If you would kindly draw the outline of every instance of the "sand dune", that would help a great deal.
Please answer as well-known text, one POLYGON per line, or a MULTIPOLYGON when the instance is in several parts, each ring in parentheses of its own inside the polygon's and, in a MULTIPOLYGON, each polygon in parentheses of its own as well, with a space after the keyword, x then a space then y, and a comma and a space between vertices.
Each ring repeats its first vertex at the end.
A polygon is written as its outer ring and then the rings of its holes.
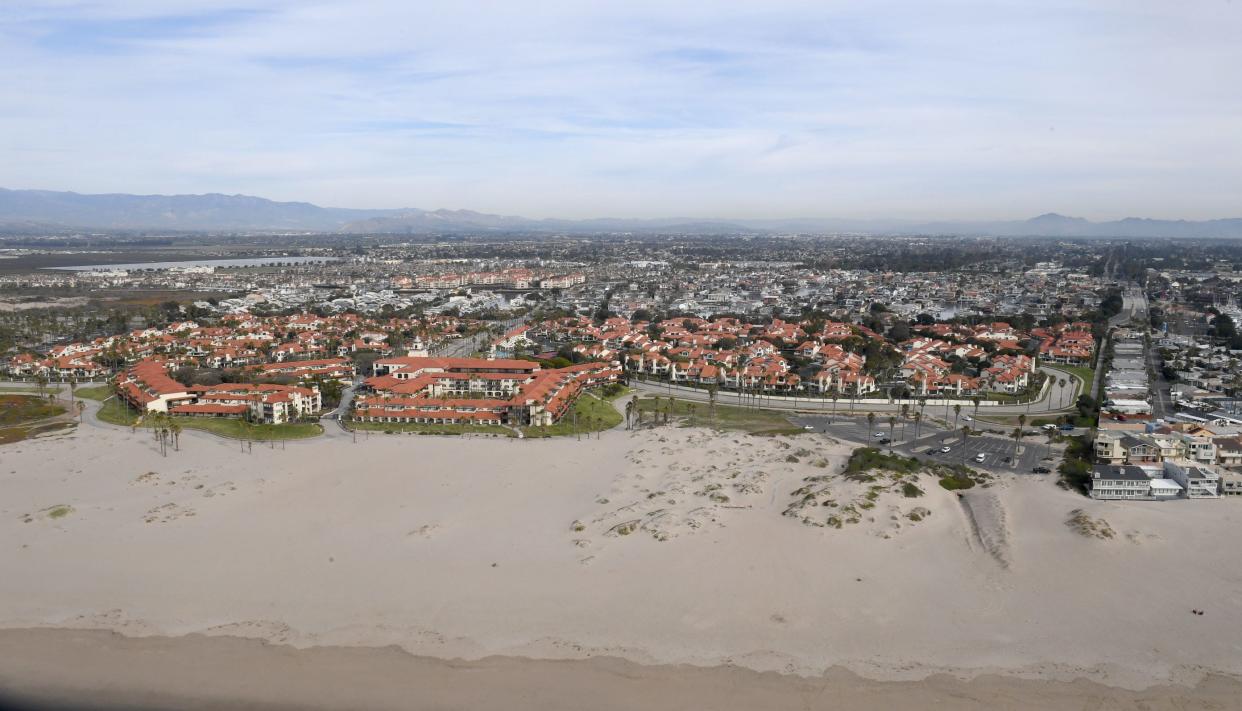
POLYGON ((374 436, 367 441, 312 441, 242 453, 236 445, 187 431, 180 452, 161 458, 149 434, 88 426, 70 435, 0 448, 0 628, 100 628, 137 636, 201 634, 252 637, 304 648, 327 645, 397 646, 415 655, 476 660, 493 655, 556 659, 615 657, 645 664, 729 665, 815 677, 836 666, 871 679, 908 680, 948 672, 965 679, 987 674, 1070 681, 1079 677, 1136 690, 1164 683, 1195 684, 1208 673, 1242 674, 1242 552, 1227 543, 1242 523, 1242 507, 1231 501, 1143 504, 1091 502, 1040 477, 1005 478, 968 496, 969 510, 928 476, 914 482, 924 495, 907 499, 889 482, 853 525, 817 526, 785 513, 810 476, 834 493, 817 499, 816 515, 869 494, 871 485, 836 477, 845 448, 823 437, 759 438, 672 427, 639 432, 612 431, 589 441, 470 440, 374 436), (1076 508, 1106 521, 1119 534, 1111 539, 1083 536, 1065 523, 1076 508), (57 518, 37 514, 57 505, 72 509, 57 518))

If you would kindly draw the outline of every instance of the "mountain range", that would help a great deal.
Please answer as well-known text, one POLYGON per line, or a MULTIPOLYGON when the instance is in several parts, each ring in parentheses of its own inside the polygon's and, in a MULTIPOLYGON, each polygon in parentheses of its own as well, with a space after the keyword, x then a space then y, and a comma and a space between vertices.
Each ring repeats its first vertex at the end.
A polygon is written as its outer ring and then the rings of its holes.
POLYGON ((1102 222, 1050 213, 1027 220, 1003 221, 952 221, 930 222, 801 218, 728 220, 695 218, 636 219, 602 218, 576 220, 527 218, 457 210, 327 208, 304 202, 279 202, 253 196, 216 194, 178 195, 85 194, 37 190, 12 190, 0 188, 0 227, 12 231, 38 231, 60 229, 216 231, 265 231, 415 234, 445 234, 510 232, 551 233, 654 232, 713 234, 765 232, 774 233, 954 234, 1008 236, 1242 238, 1242 217, 1199 221, 1134 218, 1102 222))

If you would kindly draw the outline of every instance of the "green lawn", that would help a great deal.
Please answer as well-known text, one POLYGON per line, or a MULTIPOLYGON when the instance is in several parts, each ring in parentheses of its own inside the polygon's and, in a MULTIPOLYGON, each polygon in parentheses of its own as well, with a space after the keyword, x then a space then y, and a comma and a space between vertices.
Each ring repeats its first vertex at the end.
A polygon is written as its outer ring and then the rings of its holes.
POLYGON ((187 429, 196 429, 231 438, 261 441, 303 439, 318 436, 324 431, 319 423, 294 423, 277 425, 248 423, 239 419, 228 418, 177 417, 173 419, 187 429))
MULTIPOLYGON (((238 419, 226 418, 175 417, 175 421, 186 429, 194 429, 236 439, 243 439, 260 441, 302 439, 321 435, 324 429, 317 423, 298 423, 277 425, 251 424, 238 419)), ((105 401, 97 414, 98 419, 111 424, 128 427, 134 423, 138 415, 117 398, 112 398, 105 401)), ((142 425, 149 426, 149 422, 142 425)))
POLYGON ((656 409, 662 414, 668 407, 670 416, 679 418, 686 424, 715 427, 719 429, 743 431, 753 434, 801 434, 804 430, 791 424, 785 416, 777 412, 717 404, 713 415, 708 403, 679 400, 662 397, 642 397, 636 401, 638 409, 643 412, 643 422, 651 422, 656 409))
POLYGON ((633 392, 631 388, 623 386, 619 384, 609 384, 611 385, 599 388, 594 391, 598 396, 605 400, 614 401, 633 392), (612 392, 608 392, 611 386, 615 386, 612 392))
MULTIPOLYGON (((1089 394, 1094 378, 1094 371, 1091 367, 1076 366, 1072 366, 1056 364, 1057 365, 1045 365, 1048 369, 1061 371, 1076 376, 1082 380, 1084 384, 1080 392, 1089 394)), ((1073 403, 1066 402, 1066 407, 1073 403)))
POLYGON ((525 437, 534 438, 561 436, 570 436, 576 433, 585 433, 601 431, 617 426, 624 419, 611 402, 599 398, 586 392, 577 399, 566 414, 557 422, 550 426, 532 427, 523 427, 522 431, 525 437), (575 412, 577 416, 575 428, 575 412))
POLYGON ((117 398, 112 398, 105 401, 97 413, 97 418, 104 422, 120 426, 129 426, 137 419, 137 414, 132 410, 126 407, 122 401, 117 398))
POLYGON ((107 384, 97 384, 99 385, 81 386, 77 387, 74 394, 78 397, 99 401, 102 401, 111 396, 113 392, 111 386, 107 384))
POLYGON ((373 431, 389 433, 406 433, 440 435, 489 434, 507 437, 514 437, 515 433, 508 428, 498 425, 433 424, 429 423, 392 423, 370 422, 350 422, 346 423, 348 428, 363 431, 373 431))

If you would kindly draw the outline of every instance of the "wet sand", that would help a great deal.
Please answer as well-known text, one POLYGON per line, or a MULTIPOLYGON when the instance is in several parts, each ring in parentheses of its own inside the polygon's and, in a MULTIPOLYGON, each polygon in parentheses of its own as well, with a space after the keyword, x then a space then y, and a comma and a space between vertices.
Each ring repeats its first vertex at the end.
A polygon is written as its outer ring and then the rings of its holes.
POLYGON ((1194 687, 1156 686, 1138 692, 1081 680, 1067 682, 984 675, 966 681, 943 673, 920 681, 881 681, 865 679, 839 667, 809 678, 730 666, 642 665, 621 659, 541 660, 493 656, 474 661, 444 660, 413 655, 396 648, 318 647, 301 650, 251 639, 200 636, 129 638, 106 630, 0 630, 0 684, 8 693, 7 702, 91 703, 93 708, 263 709, 321 709, 533 711, 708 709, 716 711, 847 709, 862 711, 924 711, 931 708, 959 711, 1030 711, 1052 709, 1178 711, 1242 709, 1242 684, 1235 680, 1209 675, 1194 687))

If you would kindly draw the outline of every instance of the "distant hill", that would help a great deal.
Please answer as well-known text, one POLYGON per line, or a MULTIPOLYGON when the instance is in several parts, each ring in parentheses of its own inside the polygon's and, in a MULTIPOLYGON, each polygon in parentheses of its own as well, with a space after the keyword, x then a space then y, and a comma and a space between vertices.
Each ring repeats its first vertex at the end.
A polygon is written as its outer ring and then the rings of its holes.
POLYGON ((732 220, 686 217, 655 219, 600 218, 580 220, 534 219, 461 210, 425 210, 414 208, 370 210, 321 207, 307 202, 280 202, 244 195, 167 195, 93 194, 31 190, 0 190, 0 228, 54 232, 68 228, 91 229, 162 229, 192 231, 290 231, 413 234, 512 232, 662 232, 702 234, 755 232, 800 233, 935 234, 1078 237, 1161 237, 1242 238, 1242 218, 1196 221, 1129 218, 1105 223, 1051 213, 1022 221, 917 223, 908 221, 799 218, 732 220))
POLYGON ((182 230, 248 230, 252 229, 334 231, 351 221, 373 217, 389 211, 324 208, 305 202, 278 202, 250 196, 216 194, 184 195, 81 194, 70 192, 0 189, 0 223, 40 223, 48 225, 103 229, 160 228, 182 230))

